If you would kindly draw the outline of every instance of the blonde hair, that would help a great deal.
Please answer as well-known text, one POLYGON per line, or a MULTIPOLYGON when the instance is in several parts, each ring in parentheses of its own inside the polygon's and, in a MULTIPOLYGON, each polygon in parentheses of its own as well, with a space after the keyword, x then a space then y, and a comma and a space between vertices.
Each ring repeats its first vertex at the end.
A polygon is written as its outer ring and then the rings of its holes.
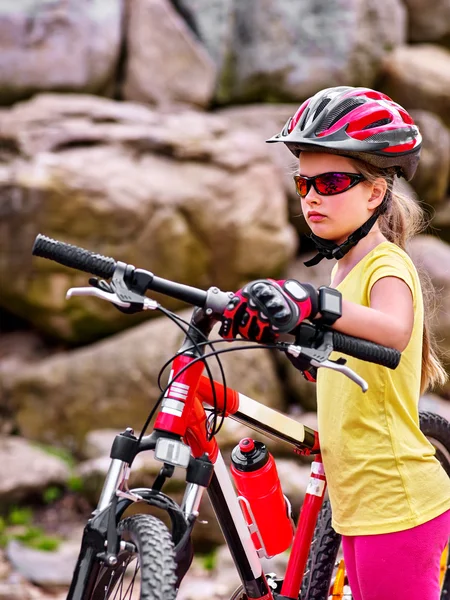
MULTIPOLYGON (((415 199, 399 190, 398 180, 394 169, 381 169, 358 159, 353 159, 360 173, 371 183, 381 177, 387 181, 388 187, 385 197, 387 204, 386 211, 379 216, 378 221, 381 232, 389 241, 397 245, 407 253, 406 246, 409 239, 421 232, 427 227, 428 223, 423 210, 415 199)), ((421 394, 431 387, 444 385, 449 378, 439 357, 438 346, 435 338, 431 332, 431 320, 433 315, 436 298, 434 287, 428 274, 423 270, 418 268, 425 308, 423 334, 421 384, 421 394)))

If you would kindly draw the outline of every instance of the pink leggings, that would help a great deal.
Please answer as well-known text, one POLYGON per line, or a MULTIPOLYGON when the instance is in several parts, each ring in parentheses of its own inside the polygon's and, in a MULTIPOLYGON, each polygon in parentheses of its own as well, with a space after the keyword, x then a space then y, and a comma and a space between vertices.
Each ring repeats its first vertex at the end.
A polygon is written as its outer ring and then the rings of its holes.
POLYGON ((439 583, 439 572, 440 558, 450 535, 450 510, 435 518, 419 526, 403 531, 385 534, 342 537, 343 550, 349 582, 354 600, 440 600, 439 583))

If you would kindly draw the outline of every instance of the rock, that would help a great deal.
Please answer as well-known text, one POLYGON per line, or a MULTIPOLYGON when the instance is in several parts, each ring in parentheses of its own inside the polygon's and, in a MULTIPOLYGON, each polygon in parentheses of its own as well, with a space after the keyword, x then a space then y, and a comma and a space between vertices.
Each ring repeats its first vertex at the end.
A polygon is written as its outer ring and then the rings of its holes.
POLYGON ((439 2, 429 3, 424 0, 404 0, 408 13, 408 40, 412 42, 434 42, 440 40, 450 33, 450 4, 449 0, 440 0, 439 2))
POLYGON ((234 13, 233 0, 172 0, 173 4, 183 18, 204 45, 220 73, 225 66, 231 49, 233 35, 234 13))
POLYGON ((435 237, 428 235, 420 235, 411 240, 409 247, 409 251, 419 271, 426 279, 430 279, 434 287, 434 298, 425 299, 425 305, 431 316, 431 330, 442 350, 442 357, 447 366, 450 368, 450 245, 435 237), (433 305, 437 307, 433 311, 433 305))
MULTIPOLYGON (((35 365, 22 369, 3 383, 2 398, 7 398, 16 411, 19 428, 27 438, 52 443, 59 443, 66 447, 81 450, 86 433, 94 429, 109 428, 141 427, 160 393, 157 383, 157 376, 162 366, 178 349, 183 337, 172 323, 165 319, 158 319, 138 326, 129 331, 81 349, 55 355, 35 365)), ((223 354, 221 358, 226 375, 227 385, 257 400, 280 410, 285 408, 280 384, 277 377, 275 365, 268 351, 255 349, 223 354)), ((221 382, 216 360, 211 360, 209 364, 214 377, 221 382)), ((167 380, 167 371, 162 381, 167 380)), ((189 317, 185 312, 180 316, 189 317)))
POLYGON ((303 502, 310 475, 310 466, 299 464, 298 460, 286 459, 277 459, 276 464, 279 477, 284 494, 288 499, 292 507, 293 513, 297 519, 299 510, 303 502))
MULTIPOLYGON (((247 106, 238 106, 228 107, 218 111, 232 121, 234 126, 251 130, 253 134, 257 136, 263 141, 281 131, 287 121, 298 109, 298 104, 255 104, 247 106)), ((299 234, 309 233, 309 229, 301 213, 300 199, 296 193, 292 175, 298 171, 298 161, 287 148, 284 144, 270 144, 269 153, 273 160, 284 183, 285 191, 289 201, 289 219, 299 234)))
POLYGON ((127 53, 123 94, 125 99, 157 105, 186 104, 204 107, 208 105, 213 95, 216 78, 216 69, 212 60, 181 17, 175 10, 169 0, 133 0, 129 5, 129 15, 127 33, 127 53))
POLYGON ((74 569, 80 548, 78 542, 69 542, 61 544, 60 548, 53 552, 41 551, 28 547, 16 540, 11 540, 8 544, 6 550, 7 557, 17 571, 29 581, 41 586, 52 587, 65 585, 69 585, 72 579, 74 569))
POLYGON ((444 202, 437 207, 433 217, 432 224, 434 230, 437 236, 448 243, 450 243, 450 196, 447 196, 444 202))
POLYGON ((450 50, 432 44, 419 44, 415 45, 398 47, 385 59, 379 88, 408 110, 413 109, 427 110, 440 116, 446 124, 450 126, 450 50))
MULTIPOLYGON (((286 203, 283 186, 264 142, 233 125, 227 117, 190 111, 161 114, 142 106, 87 96, 44 95, 0 113, 0 139, 10 149, 0 170, 0 199, 2 210, 0 230, 0 250, 4 258, 0 266, 0 304, 54 336, 78 343, 90 341, 137 323, 144 315, 133 318, 94 298, 74 298, 66 303, 65 294, 69 287, 87 284, 87 275, 48 261, 31 257, 32 244, 38 232, 150 270, 160 276, 203 288, 216 285, 224 289, 236 289, 254 277, 280 276, 296 247, 295 231, 287 222, 286 203)), ((174 308, 178 303, 158 297, 165 307, 174 308)))
POLYGON ((0 10, 0 37, 2 41, 2 50, 0 58, 0 104, 12 103, 44 90, 104 93, 114 80, 121 43, 121 29, 123 6, 122 0, 70 0, 59 2, 29 0, 21 3, 2 3, 0 10))
POLYGON ((18 502, 31 495, 39 495, 48 487, 52 485, 65 485, 70 475, 70 470, 66 463, 57 457, 36 446, 32 445, 29 441, 15 436, 5 436, 0 439, 0 463, 2 467, 2 476, 0 482, 0 501, 7 503, 18 502))
POLYGON ((235 4, 236 18, 232 55, 228 72, 223 75, 217 98, 220 103, 252 101, 301 100, 323 88, 339 85, 356 85, 371 86, 377 74, 381 60, 389 50, 403 43, 406 38, 406 11, 400 0, 391 0, 379 3, 374 0, 344 0, 331 4, 325 0, 312 3, 307 0, 292 2, 288 0, 248 0, 235 4))
POLYGON ((435 205, 444 202, 450 179, 450 132, 440 118, 433 114, 426 111, 412 110, 411 115, 422 133, 423 142, 418 169, 411 183, 421 200, 431 205, 435 205))

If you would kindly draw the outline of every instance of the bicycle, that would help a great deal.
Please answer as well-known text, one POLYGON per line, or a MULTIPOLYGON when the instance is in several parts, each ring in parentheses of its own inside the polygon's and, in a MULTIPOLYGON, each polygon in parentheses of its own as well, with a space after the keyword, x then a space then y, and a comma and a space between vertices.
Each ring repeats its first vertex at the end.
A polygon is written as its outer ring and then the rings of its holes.
MULTIPOLYGON (((203 493, 207 492, 241 581, 229 600, 350 600, 343 561, 335 562, 341 538, 332 530, 330 507, 324 500, 326 484, 317 431, 228 387, 219 361, 223 382, 213 381, 207 359, 236 349, 216 349, 208 337, 233 295, 213 287, 206 291, 158 277, 148 271, 38 234, 31 253, 102 278, 89 280, 90 286, 70 289, 66 297, 90 295, 111 302, 125 312, 159 310, 185 330, 185 339, 179 351, 162 368, 172 365, 169 380, 148 417, 138 438, 130 427, 116 437, 111 448, 111 462, 98 503, 84 529, 80 552, 67 598, 71 600, 105 600, 109 598, 139 598, 143 600, 173 600, 193 558, 191 535, 203 493), (232 418, 265 435, 286 442, 298 454, 313 457, 310 478, 296 528, 293 523, 289 502, 282 496, 271 495, 269 504, 264 504, 267 489, 262 489, 263 515, 256 515, 262 504, 252 503, 240 491, 238 496, 215 437, 226 417, 232 418), (138 453, 151 450, 162 466, 151 488, 128 489, 127 482, 132 463, 138 453), (190 323, 186 322, 145 295, 148 289, 195 305, 190 323), (180 506, 161 490, 176 466, 186 469, 186 489, 180 506), (284 550, 291 548, 285 574, 264 573, 261 559, 284 550), (136 514, 122 519, 126 509, 137 502, 163 509, 168 515, 171 527, 152 514, 136 514), (280 546, 281 527, 271 535, 270 520, 284 526, 284 546, 280 546), (146 429, 156 415, 153 431, 145 436, 146 429), (277 508, 269 516, 268 509, 276 504, 277 508), (208 345, 213 351, 204 354, 208 345)), ((271 344, 245 344, 250 348, 273 348, 300 357, 315 368, 331 368, 350 378, 366 391, 367 383, 346 365, 343 357, 335 361, 329 358, 333 350, 394 369, 402 357, 398 351, 306 322, 295 331, 295 343, 281 341, 271 344)), ((436 449, 437 456, 450 476, 450 423, 437 415, 421 413, 421 427, 436 449)), ((276 480, 276 473, 263 444, 247 437, 232 452, 232 474, 239 491, 239 461, 248 461, 253 451, 251 469, 262 456, 276 480)), ((450 597, 450 558, 446 552, 442 561, 442 600, 450 597)))

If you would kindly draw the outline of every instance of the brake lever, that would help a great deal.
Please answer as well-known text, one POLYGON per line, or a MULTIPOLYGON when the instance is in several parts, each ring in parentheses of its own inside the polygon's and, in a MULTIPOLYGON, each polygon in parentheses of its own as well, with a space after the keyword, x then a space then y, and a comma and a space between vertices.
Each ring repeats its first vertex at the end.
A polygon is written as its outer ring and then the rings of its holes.
POLYGON ((355 372, 347 366, 337 361, 330 360, 326 360, 322 362, 319 362, 313 359, 310 364, 316 368, 323 367, 328 368, 340 372, 359 385, 364 393, 368 390, 369 387, 367 382, 355 372))
POLYGON ((345 359, 339 359, 335 361, 328 358, 328 357, 331 352, 331 347, 327 347, 327 354, 318 349, 306 348, 293 344, 287 344, 283 349, 296 358, 303 354, 309 361, 312 366, 318 368, 323 367, 331 369, 339 372, 346 376, 360 386, 364 394, 368 389, 369 387, 367 382, 355 372, 347 366, 345 366, 345 359))
MULTIPOLYGON (((115 292, 108 292, 98 288, 99 287, 75 287, 68 290, 66 294, 66 299, 69 299, 74 296, 93 296, 107 301, 123 308, 129 308, 132 303, 121 300, 115 292)), ((158 307, 158 303, 150 298, 144 297, 142 300, 142 310, 154 310, 158 307)))

